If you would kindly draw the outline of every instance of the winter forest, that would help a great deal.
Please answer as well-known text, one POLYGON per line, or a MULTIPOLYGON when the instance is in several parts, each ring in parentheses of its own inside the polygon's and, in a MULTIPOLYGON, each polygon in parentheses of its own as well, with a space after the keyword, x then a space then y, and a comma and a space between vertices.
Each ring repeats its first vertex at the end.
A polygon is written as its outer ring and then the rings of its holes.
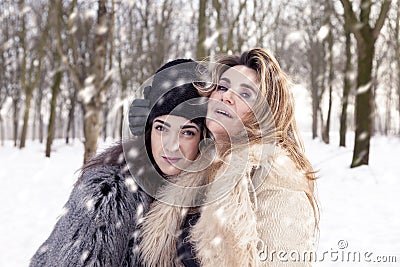
MULTIPOLYGON (((50 232, 74 182, 75 171, 101 148, 122 137, 124 116, 132 97, 142 97, 139 87, 164 63, 174 58, 213 59, 222 54, 235 54, 253 47, 262 47, 271 51, 294 82, 293 92, 296 103, 296 114, 305 142, 305 149, 322 180, 319 191, 322 210, 320 243, 324 251, 343 239, 347 240, 354 250, 369 249, 386 256, 397 255, 400 263, 400 233, 397 229, 400 218, 398 211, 399 169, 395 156, 400 155, 400 0, 262 0, 158 0, 53 0, 0 0, 0 181, 6 185, 0 198, 2 213, 11 215, 1 225, 0 251, 9 250, 5 258, 0 259, 0 266, 25 266, 33 253, 50 232), (332 228, 339 232, 339 236, 328 236, 332 228), (18 232, 13 234, 9 231, 15 224, 18 232), (379 229, 373 237, 367 234, 379 229), (18 260, 21 248, 25 253, 18 260), (31 201, 32 207, 25 206, 31 201)), ((342 262, 327 262, 327 266, 342 266, 342 262)), ((386 263, 392 267, 397 263, 386 263)))
POLYGON ((370 137, 376 134, 387 135, 399 135, 400 107, 400 56, 399 1, 258 1, 77 1, 1 1, 1 66, 0 131, 1 141, 12 139, 16 147, 25 148, 27 139, 38 140, 46 146, 46 156, 50 157, 53 138, 64 138, 67 144, 70 139, 78 138, 85 143, 85 162, 95 151, 98 138, 120 137, 126 98, 130 96, 139 96, 138 88, 166 60, 181 57, 190 57, 200 60, 214 57, 221 53, 237 53, 247 48, 259 46, 271 50, 294 81, 308 89, 311 121, 312 136, 330 144, 330 133, 337 130, 340 134, 339 146, 346 146, 345 135, 347 131, 355 131, 355 147, 351 166, 368 164, 370 137), (332 129, 331 124, 338 124, 338 129, 332 129))

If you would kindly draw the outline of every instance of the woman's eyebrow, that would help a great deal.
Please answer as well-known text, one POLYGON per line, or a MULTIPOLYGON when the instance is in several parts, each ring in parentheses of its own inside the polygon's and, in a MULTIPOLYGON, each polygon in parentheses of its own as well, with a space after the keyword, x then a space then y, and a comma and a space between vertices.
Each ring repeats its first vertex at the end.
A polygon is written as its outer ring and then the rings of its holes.
POLYGON ((242 82, 241 87, 243 87, 247 88, 251 90, 256 94, 257 94, 256 90, 253 88, 254 87, 250 85, 245 83, 243 83, 242 82))
POLYGON ((225 78, 220 78, 220 81, 224 81, 230 84, 231 83, 230 79, 223 77, 225 78))
POLYGON ((170 127, 172 126, 168 123, 159 119, 155 119, 157 120, 154 120, 154 123, 158 122, 162 124, 168 126, 166 127, 170 127))
MULTIPOLYGON (((256 88, 255 90, 254 87, 246 83, 243 83, 239 85, 242 87, 243 87, 247 88, 251 90, 256 94, 257 94, 256 88)), ((230 79, 229 79, 225 77, 224 77, 220 79, 220 81, 224 81, 230 84, 231 84, 231 83, 230 79)))
POLYGON ((194 128, 199 131, 199 128, 197 126, 193 125, 184 125, 179 128, 183 129, 194 128))

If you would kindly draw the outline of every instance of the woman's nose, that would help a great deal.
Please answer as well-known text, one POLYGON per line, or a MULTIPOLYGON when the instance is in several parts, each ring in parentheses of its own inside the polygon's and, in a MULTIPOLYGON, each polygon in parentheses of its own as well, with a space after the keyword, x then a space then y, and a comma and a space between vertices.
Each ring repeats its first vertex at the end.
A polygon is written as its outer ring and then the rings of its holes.
POLYGON ((173 133, 163 136, 163 140, 164 150, 171 152, 175 152, 179 150, 179 136, 176 134, 172 134, 173 133))
POLYGON ((229 104, 234 104, 234 92, 231 91, 233 90, 228 90, 224 92, 222 92, 221 97, 221 101, 226 103, 229 104))

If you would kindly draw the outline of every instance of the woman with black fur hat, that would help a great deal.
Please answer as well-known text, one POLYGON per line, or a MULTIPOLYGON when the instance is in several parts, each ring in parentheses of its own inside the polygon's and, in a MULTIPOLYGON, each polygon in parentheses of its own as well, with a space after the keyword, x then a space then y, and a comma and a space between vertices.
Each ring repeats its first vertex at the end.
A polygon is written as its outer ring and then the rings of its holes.
MULTIPOLYGON (((143 120, 147 120, 145 128, 139 129, 134 122, 139 117, 131 116, 129 125, 131 132, 144 131, 144 144, 147 154, 140 151, 139 155, 133 163, 126 158, 127 154, 132 155, 132 151, 141 149, 140 138, 127 146, 123 142, 111 147, 95 157, 82 167, 81 174, 73 189, 65 208, 66 212, 61 216, 47 240, 41 245, 31 260, 30 266, 140 266, 136 252, 138 231, 137 224, 148 209, 153 199, 149 194, 142 189, 141 182, 146 185, 146 174, 151 174, 154 168, 161 174, 161 178, 167 178, 177 174, 198 156, 198 146, 204 135, 204 119, 206 112, 206 107, 195 102, 199 95, 192 82, 195 78, 197 63, 191 60, 179 59, 167 63, 156 72, 152 84, 152 89, 147 88, 144 93, 148 94, 141 104, 152 108, 149 114, 141 114, 143 120), (134 170, 145 170, 140 178, 133 179, 128 170, 134 170)), ((132 105, 129 113, 133 115, 141 110, 135 110, 136 105, 132 105)))

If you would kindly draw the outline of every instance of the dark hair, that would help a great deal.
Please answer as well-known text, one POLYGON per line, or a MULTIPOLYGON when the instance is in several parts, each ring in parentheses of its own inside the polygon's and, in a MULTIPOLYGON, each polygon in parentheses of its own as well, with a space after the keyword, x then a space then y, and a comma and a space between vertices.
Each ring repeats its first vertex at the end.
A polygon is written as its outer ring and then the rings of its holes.
MULTIPOLYGON (((147 153, 152 164, 161 175, 163 174, 155 162, 152 152, 151 145, 151 132, 154 118, 165 114, 169 114, 188 118, 199 126, 201 132, 203 132, 205 123, 205 116, 207 111, 205 102, 201 102, 200 96, 191 82, 190 83, 180 84, 161 95, 156 102, 151 110, 145 125, 144 141, 147 153)), ((157 90, 150 91, 157 95, 163 92, 163 83, 176 80, 193 78, 194 80, 197 63, 190 59, 178 59, 169 62, 160 67, 156 72, 152 84, 157 90), (188 64, 182 65, 180 69, 170 68, 184 63, 188 64)), ((123 151, 123 142, 119 141, 91 159, 81 169, 81 178, 83 173, 90 169, 103 166, 118 166, 125 175, 130 170, 126 167, 127 163, 123 151)))
MULTIPOLYGON (((119 141, 114 144, 99 154, 90 159, 87 163, 83 165, 80 171, 81 173, 77 182, 79 184, 80 179, 84 173, 90 169, 96 168, 104 166, 115 166, 120 168, 122 175, 128 174, 130 169, 126 167, 127 163, 124 154, 122 141, 119 141)), ((162 171, 155 162, 152 152, 151 145, 151 138, 152 122, 147 124, 146 123, 145 133, 144 135, 146 151, 151 163, 156 170, 159 174, 163 175, 162 171)), ((198 124, 201 131, 204 131, 204 123, 194 120, 191 122, 198 124)))
POLYGON ((107 165, 112 166, 116 166, 121 167, 121 170, 125 169, 123 168, 126 164, 125 158, 123 152, 123 148, 122 141, 118 141, 113 145, 108 148, 99 154, 90 159, 87 163, 83 165, 81 169, 81 173, 80 177, 81 177, 83 173, 90 169, 91 169, 107 165))

